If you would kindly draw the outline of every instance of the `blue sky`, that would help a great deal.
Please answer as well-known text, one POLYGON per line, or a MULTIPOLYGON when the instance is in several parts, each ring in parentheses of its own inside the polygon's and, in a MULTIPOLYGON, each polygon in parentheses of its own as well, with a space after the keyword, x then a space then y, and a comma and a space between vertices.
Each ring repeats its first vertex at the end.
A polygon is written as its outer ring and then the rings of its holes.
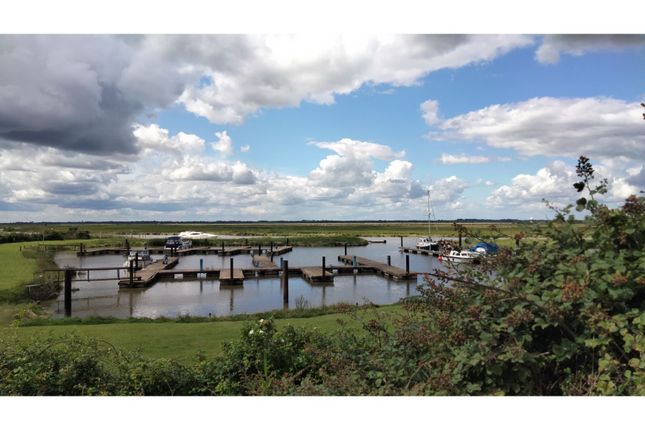
POLYGON ((0 36, 0 168, 0 212, 7 221, 144 220, 363 219, 424 219, 427 189, 430 193, 437 218, 548 218, 543 198, 561 205, 572 202, 575 160, 580 153, 589 156, 601 175, 611 180, 606 202, 614 205, 645 188, 645 129, 639 104, 645 97, 645 37, 637 35, 547 36, 405 36, 327 35, 149 36, 144 37, 38 36, 0 36))

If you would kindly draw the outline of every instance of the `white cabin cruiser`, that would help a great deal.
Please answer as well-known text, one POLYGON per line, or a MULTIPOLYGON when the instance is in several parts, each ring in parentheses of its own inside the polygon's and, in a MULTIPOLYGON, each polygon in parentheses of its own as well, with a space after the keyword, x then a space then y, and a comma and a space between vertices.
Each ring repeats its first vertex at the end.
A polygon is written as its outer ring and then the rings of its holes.
POLYGON ((442 260, 446 260, 454 263, 463 262, 473 262, 476 258, 481 257, 480 253, 465 250, 461 251, 453 250, 448 254, 442 256, 442 260))
POLYGON ((183 239, 208 239, 217 237, 217 236, 213 234, 194 231, 186 231, 179 233, 179 237, 183 239))
POLYGON ((126 260, 124 263, 124 267, 129 267, 131 261, 136 261, 139 267, 143 267, 153 261, 152 260, 149 249, 145 249, 143 250, 131 250, 128 255, 126 260))

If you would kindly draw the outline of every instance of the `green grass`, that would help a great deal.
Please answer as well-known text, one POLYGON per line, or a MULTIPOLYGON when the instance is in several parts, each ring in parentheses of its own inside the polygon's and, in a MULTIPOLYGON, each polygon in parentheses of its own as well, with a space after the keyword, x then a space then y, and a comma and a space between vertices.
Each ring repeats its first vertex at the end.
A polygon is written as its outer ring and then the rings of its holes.
MULTIPOLYGON (((119 323, 92 325, 65 325, 57 326, 8 328, 0 329, 0 336, 10 336, 15 335, 21 338, 37 336, 55 337, 68 333, 73 333, 86 337, 98 338, 108 342, 117 348, 140 352, 148 358, 171 358, 186 362, 195 360, 198 353, 203 353, 209 357, 221 353, 224 342, 238 339, 247 321, 219 321, 187 323, 175 322, 153 323, 119 323)), ((380 319, 397 315, 402 312, 402 306, 395 305, 341 314, 334 314, 305 318, 293 318, 277 319, 276 323, 279 328, 288 325, 319 330, 328 334, 340 328, 337 320, 341 319, 347 323, 344 329, 355 329, 360 326, 360 319, 378 314, 380 319)))
POLYGON ((2 276, 0 276, 0 290, 9 290, 28 282, 32 279, 33 273, 37 268, 36 260, 25 258, 20 250, 21 246, 26 245, 19 243, 0 244, 0 267, 2 267, 2 276))

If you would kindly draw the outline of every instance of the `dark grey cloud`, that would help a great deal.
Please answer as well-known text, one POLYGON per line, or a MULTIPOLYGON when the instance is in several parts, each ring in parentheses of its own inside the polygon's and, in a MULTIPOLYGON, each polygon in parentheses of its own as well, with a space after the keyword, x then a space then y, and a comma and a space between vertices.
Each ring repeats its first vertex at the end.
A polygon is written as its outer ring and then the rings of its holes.
POLYGON ((619 50, 636 47, 645 47, 645 35, 627 34, 569 34, 567 35, 545 35, 536 53, 537 59, 543 63, 558 63, 561 53, 576 55, 581 55, 585 53, 593 51, 612 50, 619 50))
MULTIPOLYGON (((148 99, 132 91, 129 84, 122 82, 122 77, 132 64, 138 40, 121 37, 103 36, 45 36, 18 35, 14 36, 0 36, 0 138, 16 142, 25 142, 37 145, 91 154, 137 153, 131 127, 134 120, 145 108, 159 107, 160 98, 148 99)), ((179 93, 179 89, 175 88, 175 98, 179 93)))
POLYGON ((52 194, 65 195, 90 195, 95 193, 99 190, 99 186, 95 183, 91 182, 50 182, 43 185, 43 190, 52 194))

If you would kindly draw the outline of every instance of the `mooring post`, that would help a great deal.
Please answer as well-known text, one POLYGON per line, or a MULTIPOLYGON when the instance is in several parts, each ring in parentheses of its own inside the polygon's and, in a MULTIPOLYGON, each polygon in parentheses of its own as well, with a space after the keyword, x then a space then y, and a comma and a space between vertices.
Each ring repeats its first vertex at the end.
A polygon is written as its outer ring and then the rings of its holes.
POLYGON ((280 266, 282 267, 284 259, 282 258, 284 257, 280 257, 280 266))
POLYGON ((403 247, 403 236, 400 236, 400 247, 403 247))
POLYGON ((234 261, 234 259, 232 256, 230 259, 230 279, 233 279, 234 261))
POLYGON ((224 242, 222 240, 221 245, 221 251, 223 255, 225 251, 225 249, 224 242))
POLYGON ((344 246, 344 255, 347 255, 347 243, 345 243, 344 246))
POLYGON ((409 254, 406 254, 406 274, 409 274, 409 254))
POLYGON ((203 272, 203 258, 200 258, 200 272, 203 272))
POLYGON ((459 234, 459 247, 461 250, 462 244, 462 232, 460 229, 459 234))
POLYGON ((358 267, 357 266, 357 257, 354 255, 352 258, 352 263, 354 268, 358 267))
POLYGON ((258 255, 261 255, 262 253, 261 245, 259 242, 258 247, 258 255))
POLYGON ((72 275, 73 271, 69 269, 65 269, 64 286, 64 308, 66 317, 71 317, 72 312, 71 308, 72 304, 71 296, 72 292, 72 275))
POLYGON ((289 296, 288 273, 288 260, 283 260, 281 264, 282 268, 282 279, 283 299, 283 303, 288 304, 289 300, 289 296))
POLYGON ((391 266, 391 257, 389 254, 387 257, 387 265, 390 266, 391 266))
POLYGON ((133 267, 134 261, 132 260, 130 260, 129 265, 129 286, 132 287, 133 287, 133 274, 134 272, 133 267))
POLYGON ((270 244, 270 252, 273 253, 273 250, 274 244, 272 241, 270 244))
POLYGON ((324 276, 325 274, 325 256, 322 256, 322 270, 321 275, 324 276))

